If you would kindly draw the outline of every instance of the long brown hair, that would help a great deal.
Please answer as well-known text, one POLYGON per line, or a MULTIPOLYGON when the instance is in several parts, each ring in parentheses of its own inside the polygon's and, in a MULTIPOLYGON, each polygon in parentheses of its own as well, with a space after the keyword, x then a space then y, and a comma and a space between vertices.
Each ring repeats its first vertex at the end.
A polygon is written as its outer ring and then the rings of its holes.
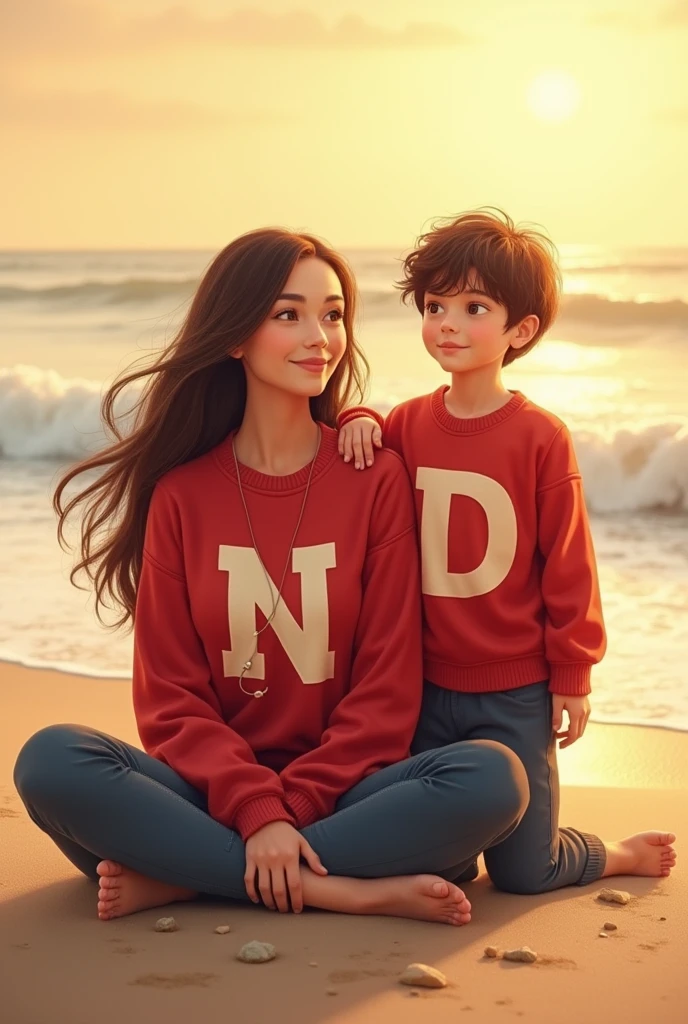
POLYGON ((328 263, 338 276, 343 292, 347 344, 344 356, 320 396, 309 399, 313 418, 335 427, 337 414, 349 403, 363 398, 369 367, 353 333, 357 295, 354 275, 343 258, 315 236, 268 228, 241 235, 218 254, 203 275, 182 326, 171 344, 151 365, 121 374, 107 392, 102 402, 102 417, 116 442, 69 469, 61 478, 52 501, 59 518, 57 535, 63 548, 69 548, 64 536, 67 518, 82 505, 80 557, 70 574, 71 583, 82 570, 94 586, 96 614, 102 623, 101 609, 111 606, 122 610, 114 628, 133 620, 148 509, 155 484, 166 472, 209 451, 242 423, 246 398, 246 375, 241 361, 229 355, 250 338, 266 318, 298 260, 312 255, 328 263), (133 410, 133 428, 123 437, 114 404, 126 387, 148 377, 133 410), (102 470, 97 479, 64 503, 64 491, 75 477, 92 470, 102 470))

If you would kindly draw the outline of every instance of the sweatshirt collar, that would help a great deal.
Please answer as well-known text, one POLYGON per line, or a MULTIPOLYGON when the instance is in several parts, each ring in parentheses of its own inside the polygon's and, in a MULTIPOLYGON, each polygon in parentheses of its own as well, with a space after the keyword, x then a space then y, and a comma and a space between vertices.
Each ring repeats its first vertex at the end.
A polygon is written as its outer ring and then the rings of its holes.
MULTIPOLYGON (((305 486, 308 480, 311 466, 310 462, 293 474, 281 476, 265 474, 239 463, 242 485, 249 489, 276 494, 280 493, 284 494, 300 490, 305 486)), ((321 442, 313 470, 312 481, 314 482, 330 465, 338 454, 337 432, 323 423, 319 423, 321 434, 321 442)), ((233 431, 215 450, 215 458, 221 470, 233 481, 237 480, 236 466, 232 449, 232 439, 237 432, 233 431)))
POLYGON ((518 391, 510 391, 511 396, 507 403, 497 410, 484 416, 472 418, 458 418, 449 413, 444 404, 444 396, 449 389, 449 385, 444 385, 431 394, 431 406, 433 415, 438 424, 447 431, 454 434, 475 434, 492 428, 509 419, 525 405, 526 401, 525 397, 518 391))

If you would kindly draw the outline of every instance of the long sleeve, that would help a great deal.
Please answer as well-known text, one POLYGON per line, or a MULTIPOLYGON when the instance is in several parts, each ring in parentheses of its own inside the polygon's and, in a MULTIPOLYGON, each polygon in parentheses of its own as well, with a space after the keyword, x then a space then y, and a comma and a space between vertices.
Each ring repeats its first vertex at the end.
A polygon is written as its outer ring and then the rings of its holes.
POLYGON ((543 559, 542 590, 546 613, 545 630, 545 654, 550 666, 550 691, 563 695, 584 695, 590 692, 591 667, 604 656, 606 644, 595 558, 580 476, 569 432, 563 426, 555 436, 540 468, 537 493, 539 550, 543 559))
POLYGON ((362 417, 366 417, 375 420, 381 428, 384 426, 384 418, 380 413, 373 409, 363 405, 358 406, 353 406, 339 413, 336 422, 338 432, 350 421, 362 417))
POLYGON ((154 491, 148 516, 143 564, 138 590, 135 617, 133 701, 140 738, 147 752, 168 764, 198 790, 206 794, 210 816, 227 826, 238 830, 244 840, 270 821, 294 821, 284 802, 284 789, 277 773, 258 764, 249 744, 223 720, 205 652, 192 620, 184 569, 180 524, 173 500, 160 484, 154 491))
POLYGON ((382 430, 382 442, 383 446, 397 452, 403 458, 403 450, 401 438, 401 417, 397 414, 398 406, 391 410, 385 418, 374 409, 364 406, 355 406, 340 413, 337 418, 337 428, 340 432, 347 423, 359 418, 367 418, 375 421, 382 430))
POLYGON ((281 773, 287 802, 301 828, 332 813, 339 797, 374 771, 407 757, 419 714, 422 691, 421 616, 418 556, 413 501, 407 473, 394 453, 381 453, 377 460, 386 462, 385 477, 376 498, 363 574, 363 597, 355 641, 350 690, 333 712, 319 746, 294 760, 281 773))

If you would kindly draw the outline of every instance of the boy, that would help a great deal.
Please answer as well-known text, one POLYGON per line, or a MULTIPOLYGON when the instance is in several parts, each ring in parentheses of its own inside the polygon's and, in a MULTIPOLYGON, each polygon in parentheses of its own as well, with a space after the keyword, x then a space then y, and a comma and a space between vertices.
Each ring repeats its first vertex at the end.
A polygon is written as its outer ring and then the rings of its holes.
MULTIPOLYGON (((427 351, 451 377, 451 384, 392 409, 384 424, 384 441, 403 457, 415 486, 422 562, 425 692, 413 753, 465 739, 491 739, 509 746, 521 759, 528 775, 532 799, 521 824, 505 842, 484 852, 487 871, 497 887, 516 893, 537 893, 614 874, 668 875, 675 862, 672 833, 646 832, 612 844, 573 828, 558 828, 559 790, 555 742, 566 748, 582 736, 588 719, 591 667, 602 658, 606 645, 594 555, 578 467, 568 430, 558 418, 505 387, 501 368, 530 351, 550 326, 557 312, 560 281, 553 245, 539 232, 518 229, 502 211, 475 211, 439 225, 422 237, 403 265, 402 297, 412 297, 423 317, 422 336, 427 351)), ((340 416, 340 452, 361 469, 372 461, 373 444, 380 447, 382 419, 361 407, 340 416)), ((477 864, 461 880, 477 876, 477 864)))

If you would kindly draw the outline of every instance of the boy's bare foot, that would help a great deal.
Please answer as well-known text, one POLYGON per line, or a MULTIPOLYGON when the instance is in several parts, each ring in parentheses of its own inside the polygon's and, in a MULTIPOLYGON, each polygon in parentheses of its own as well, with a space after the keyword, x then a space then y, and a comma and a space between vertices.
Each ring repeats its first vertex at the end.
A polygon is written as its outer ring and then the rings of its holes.
POLYGON ((434 875, 401 876, 377 879, 357 879, 338 876, 319 876, 304 867, 302 874, 304 900, 308 905, 344 913, 402 917, 454 925, 464 925, 471 921, 471 904, 459 887, 434 875))
POLYGON ((607 860, 602 878, 612 875, 636 875, 652 877, 667 877, 676 862, 676 854, 672 845, 676 839, 675 834, 650 831, 634 835, 623 840, 604 844, 607 852, 607 860))
POLYGON ((121 917, 143 910, 179 901, 194 899, 198 894, 191 890, 175 886, 150 878, 110 860, 103 860, 97 866, 97 872, 100 877, 98 915, 101 920, 108 920, 121 917))

